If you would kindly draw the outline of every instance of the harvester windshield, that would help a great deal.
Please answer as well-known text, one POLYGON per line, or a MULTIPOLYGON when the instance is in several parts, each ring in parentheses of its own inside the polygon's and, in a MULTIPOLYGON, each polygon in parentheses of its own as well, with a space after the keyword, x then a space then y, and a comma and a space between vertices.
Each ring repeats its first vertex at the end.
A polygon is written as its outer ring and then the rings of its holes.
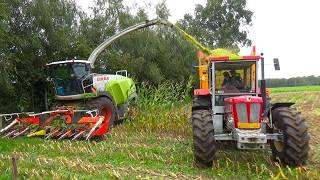
POLYGON ((83 93, 81 81, 85 78, 90 74, 90 68, 88 63, 76 62, 66 62, 64 63, 54 64, 50 64, 48 65, 49 69, 49 74, 50 78, 54 84, 56 92, 57 95, 62 96, 75 95, 83 93))
POLYGON ((216 92, 217 94, 230 93, 255 93, 256 91, 256 62, 254 61, 249 61, 245 62, 241 61, 243 62, 223 62, 215 63, 215 82, 216 92))

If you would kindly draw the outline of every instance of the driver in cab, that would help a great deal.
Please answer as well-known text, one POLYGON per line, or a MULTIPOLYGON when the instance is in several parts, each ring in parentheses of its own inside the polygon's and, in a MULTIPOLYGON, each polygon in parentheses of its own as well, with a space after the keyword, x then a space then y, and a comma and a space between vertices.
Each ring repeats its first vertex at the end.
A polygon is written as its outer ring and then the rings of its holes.
POLYGON ((231 70, 230 72, 225 71, 223 74, 224 75, 224 79, 222 84, 224 92, 227 93, 240 93, 239 89, 241 89, 243 83, 241 77, 237 74, 235 70, 231 70))

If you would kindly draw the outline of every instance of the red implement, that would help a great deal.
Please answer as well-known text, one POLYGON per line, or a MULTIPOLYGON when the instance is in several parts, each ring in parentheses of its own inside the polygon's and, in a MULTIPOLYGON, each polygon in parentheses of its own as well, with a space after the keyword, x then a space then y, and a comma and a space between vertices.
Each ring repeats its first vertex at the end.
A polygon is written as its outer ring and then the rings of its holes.
POLYGON ((74 110, 70 108, 63 108, 53 111, 49 111, 36 114, 34 113, 19 113, 3 115, 6 121, 11 123, 4 128, 0 130, 0 135, 3 135, 5 137, 10 137, 15 138, 21 136, 27 135, 28 137, 37 136, 44 136, 46 140, 52 138, 65 139, 69 138, 75 140, 81 138, 85 138, 88 140, 93 137, 98 136, 102 136, 109 131, 108 122, 104 122, 105 120, 103 116, 99 116, 98 110, 74 110))

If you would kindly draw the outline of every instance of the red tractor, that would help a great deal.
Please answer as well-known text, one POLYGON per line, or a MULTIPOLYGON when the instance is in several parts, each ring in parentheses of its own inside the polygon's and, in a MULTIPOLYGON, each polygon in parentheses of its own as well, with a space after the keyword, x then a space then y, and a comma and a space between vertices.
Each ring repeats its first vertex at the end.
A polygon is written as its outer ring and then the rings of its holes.
MULTIPOLYGON (((270 146, 274 161, 280 161, 280 163, 291 166, 300 166, 306 163, 308 157, 309 145, 309 137, 305 123, 305 119, 301 115, 293 106, 292 108, 293 103, 272 103, 267 91, 264 76, 264 59, 262 55, 258 56, 254 53, 249 56, 230 56, 214 57, 208 56, 198 51, 200 88, 194 90, 192 110, 192 118, 194 149, 194 153, 196 165, 200 167, 208 167, 212 166, 215 155, 218 149, 217 141, 231 141, 235 142, 237 149, 248 150, 255 150, 264 149, 270 146), (258 77, 258 66, 260 62, 262 76, 259 88, 258 77)), ((274 59, 275 69, 280 70, 278 59, 274 59)))

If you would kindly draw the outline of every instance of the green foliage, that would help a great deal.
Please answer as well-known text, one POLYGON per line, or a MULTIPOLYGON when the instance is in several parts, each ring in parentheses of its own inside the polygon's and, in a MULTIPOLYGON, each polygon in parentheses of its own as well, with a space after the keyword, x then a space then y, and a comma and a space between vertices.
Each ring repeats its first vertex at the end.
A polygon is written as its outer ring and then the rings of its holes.
POLYGON ((187 81, 178 83, 167 81, 163 83, 156 86, 150 84, 145 82, 138 84, 139 95, 136 104, 132 107, 128 116, 129 121, 125 128, 129 131, 133 131, 138 129, 144 131, 151 133, 153 132, 173 134, 186 135, 190 134, 191 128, 188 120, 190 112, 189 103, 191 102, 190 95, 192 92, 192 77, 187 81))
POLYGON ((252 25, 251 24, 253 12, 247 9, 246 8, 246 0, 207 0, 206 6, 203 6, 198 4, 195 9, 195 16, 193 17, 190 15, 185 15, 184 19, 179 21, 182 27, 184 28, 193 35, 206 45, 212 48, 227 48, 232 49, 239 50, 238 45, 248 46, 252 43, 247 37, 248 32, 245 27, 252 25))
POLYGON ((167 81, 163 83, 156 86, 150 84, 145 82, 141 82, 143 83, 137 85, 138 87, 139 98, 138 102, 138 107, 141 108, 147 108, 144 110, 148 111, 148 108, 151 108, 155 106, 158 107, 160 106, 165 107, 171 107, 177 103, 182 103, 190 101, 190 95, 192 92, 192 78, 188 78, 190 79, 187 81, 178 83, 167 81))
POLYGON ((169 15, 170 17, 170 12, 167 6, 166 5, 166 0, 163 0, 163 1, 158 4, 157 3, 156 9, 156 13, 158 17, 158 18, 163 19, 168 19, 169 15))
POLYGON ((316 85, 320 85, 320 76, 305 76, 303 77, 286 78, 278 79, 269 79, 266 81, 267 85, 267 87, 282 87, 299 86, 305 86, 316 85))
POLYGON ((46 63, 56 60, 62 60, 68 57, 75 57, 78 53, 75 46, 78 42, 76 37, 78 29, 77 20, 76 20, 78 12, 74 1, 47 1, 39 0, 29 1, 25 0, 19 1, 12 1, 4 0, 8 15, 7 21, 2 20, 0 25, 5 25, 5 29, 4 34, 0 34, 0 36, 5 36, 4 46, 1 46, 1 63, 4 70, 0 72, 7 73, 2 76, 5 80, 0 82, 5 87, 12 89, 11 93, 4 88, 5 93, 2 100, 4 104, 10 104, 6 107, 1 107, 4 112, 25 110, 26 111, 35 110, 35 104, 40 105, 44 103, 44 97, 39 98, 47 87, 44 82, 45 74, 43 70, 46 63))

